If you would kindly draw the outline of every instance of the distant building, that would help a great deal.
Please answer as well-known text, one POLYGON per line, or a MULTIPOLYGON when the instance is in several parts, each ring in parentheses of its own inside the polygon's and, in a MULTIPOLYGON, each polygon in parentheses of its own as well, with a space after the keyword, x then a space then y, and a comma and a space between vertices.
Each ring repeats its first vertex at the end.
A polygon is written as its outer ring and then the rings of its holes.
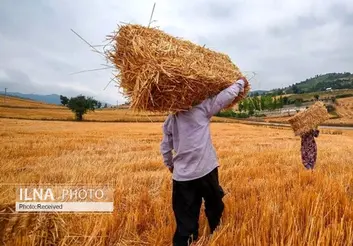
POLYGON ((326 91, 332 91, 332 90, 331 86, 330 88, 326 88, 326 91))

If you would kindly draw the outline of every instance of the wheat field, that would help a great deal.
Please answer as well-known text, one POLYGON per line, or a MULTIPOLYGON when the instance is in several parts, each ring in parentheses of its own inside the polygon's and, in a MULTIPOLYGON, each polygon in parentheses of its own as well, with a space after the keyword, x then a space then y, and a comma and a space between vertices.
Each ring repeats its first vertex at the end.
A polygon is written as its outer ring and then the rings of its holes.
POLYGON ((343 119, 350 120, 352 123, 353 121, 353 97, 348 97, 350 98, 346 98, 340 99, 338 100, 337 111, 338 115, 343 119))
MULTIPOLYGON (((161 136, 161 123, 117 123, 38 121, 0 119, 0 244, 13 245, 170 245, 175 226, 171 203, 171 175, 163 165, 159 150, 161 136), (17 183, 56 184, 109 184, 115 187, 114 200, 114 212, 110 214, 14 214, 15 188, 17 183)), ((303 170, 300 160, 300 140, 288 129, 259 126, 250 126, 233 123, 211 123, 212 138, 219 158, 220 168, 220 182, 227 193, 224 199, 226 205, 221 224, 216 233, 209 238, 207 223, 202 210, 200 220, 200 240, 194 245, 353 245, 353 131, 343 131, 337 134, 325 129, 317 140, 319 149, 317 168, 313 173, 303 170)))

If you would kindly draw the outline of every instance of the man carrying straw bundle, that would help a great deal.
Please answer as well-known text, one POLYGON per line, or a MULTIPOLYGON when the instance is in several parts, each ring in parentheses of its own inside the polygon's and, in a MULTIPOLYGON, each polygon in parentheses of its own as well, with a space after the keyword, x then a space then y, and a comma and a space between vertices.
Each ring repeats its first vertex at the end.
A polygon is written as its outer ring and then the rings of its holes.
POLYGON ((165 164, 173 174, 172 204, 176 220, 177 226, 173 239, 173 245, 178 246, 183 246, 188 244, 198 239, 199 215, 203 197, 205 204, 205 211, 212 234, 219 224, 224 208, 224 204, 222 201, 224 194, 223 190, 219 184, 218 175, 218 160, 212 142, 209 128, 211 117, 217 113, 222 109, 230 105, 234 100, 248 85, 247 79, 243 77, 239 80, 213 97, 205 100, 188 111, 182 111, 168 116, 163 126, 163 139, 161 143, 161 151, 165 164), (175 152, 174 158, 172 153, 173 149, 175 152))

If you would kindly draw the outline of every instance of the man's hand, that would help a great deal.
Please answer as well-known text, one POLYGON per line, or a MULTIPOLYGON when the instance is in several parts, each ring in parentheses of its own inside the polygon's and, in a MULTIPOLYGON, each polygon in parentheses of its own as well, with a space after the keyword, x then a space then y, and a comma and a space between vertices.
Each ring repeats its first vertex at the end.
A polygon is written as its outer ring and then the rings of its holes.
POLYGON ((244 81, 244 84, 243 89, 249 86, 249 83, 246 77, 245 76, 240 78, 240 79, 244 81))
POLYGON ((175 168, 172 167, 168 167, 169 171, 172 173, 173 173, 173 169, 175 168))

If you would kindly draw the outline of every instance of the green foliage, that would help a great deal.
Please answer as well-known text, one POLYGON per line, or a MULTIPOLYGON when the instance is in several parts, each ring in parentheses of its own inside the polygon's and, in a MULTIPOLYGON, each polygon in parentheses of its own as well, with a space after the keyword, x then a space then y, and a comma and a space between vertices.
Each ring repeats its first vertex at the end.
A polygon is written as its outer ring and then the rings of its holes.
POLYGON ((269 94, 274 95, 282 95, 278 92, 283 91, 287 93, 300 94, 305 93, 309 93, 322 91, 326 91, 326 89, 331 88, 334 90, 341 89, 353 89, 353 74, 347 72, 344 73, 330 73, 322 75, 317 75, 304 81, 294 84, 293 85, 283 89, 276 89, 269 92, 269 94))
POLYGON ((102 104, 99 100, 97 103, 97 107, 99 110, 102 106, 102 104))
POLYGON ((265 103, 265 96, 261 96, 260 101, 260 106, 262 110, 266 108, 265 103))
POLYGON ((246 112, 251 116, 256 115, 256 112, 266 110, 274 110, 279 108, 283 108, 285 99, 284 98, 288 101, 288 97, 284 97, 280 96, 279 98, 270 96, 271 95, 261 95, 263 96, 253 97, 249 97, 242 100, 238 105, 239 112, 246 112))
POLYGON ((60 96, 60 100, 62 105, 65 106, 67 105, 69 101, 68 97, 61 95, 60 96))
POLYGON ((279 101, 278 108, 283 108, 284 104, 284 98, 281 96, 280 95, 279 101))
POLYGON ((291 92, 295 94, 301 94, 302 93, 302 89, 300 89, 297 85, 293 85, 291 89, 291 92))
POLYGON ((316 100, 319 100, 320 96, 317 94, 315 94, 314 97, 316 100))
POLYGON ((94 110, 98 103, 97 101, 90 97, 86 98, 86 97, 82 95, 78 95, 80 96, 70 98, 69 103, 68 101, 67 107, 73 112, 74 112, 76 120, 81 121, 83 120, 83 115, 87 113, 89 111, 94 111, 94 110))
POLYGON ((296 107, 300 107, 302 104, 303 103, 303 99, 296 99, 295 101, 295 105, 296 107))
POLYGON ((242 101, 240 101, 238 105, 238 108, 239 112, 243 112, 244 110, 244 102, 242 101))
POLYGON ((250 116, 254 115, 255 111, 255 106, 253 101, 252 98, 248 98, 247 100, 249 101, 248 106, 248 113, 250 116))
POLYGON ((258 97, 252 97, 254 98, 249 98, 249 100, 251 100, 254 107, 254 110, 259 111, 261 110, 261 105, 260 98, 258 97))
POLYGON ((250 116, 246 113, 237 113, 232 110, 233 109, 227 109, 229 110, 224 110, 216 114, 216 116, 221 117, 225 117, 242 118, 247 118, 250 116))
POLYGON ((277 107, 277 99, 275 96, 272 102, 272 110, 275 110, 277 107))
POLYGON ((236 117, 236 113, 231 109, 227 109, 229 110, 224 110, 220 112, 217 114, 216 115, 216 116, 223 117, 236 117))
POLYGON ((250 116, 246 113, 238 113, 237 115, 236 113, 236 118, 247 118, 250 116))

